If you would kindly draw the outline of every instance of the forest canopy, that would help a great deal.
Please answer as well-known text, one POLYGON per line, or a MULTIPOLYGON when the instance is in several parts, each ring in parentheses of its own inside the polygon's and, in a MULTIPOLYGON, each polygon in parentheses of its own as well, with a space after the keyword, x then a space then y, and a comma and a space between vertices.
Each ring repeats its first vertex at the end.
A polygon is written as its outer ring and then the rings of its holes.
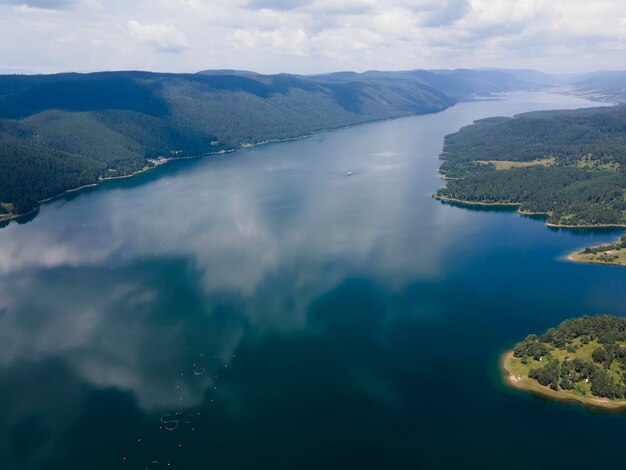
POLYGON ((548 214, 550 224, 569 226, 600 225, 626 225, 626 106, 617 107, 528 113, 509 118, 492 118, 478 121, 446 137, 441 171, 448 179, 446 186, 436 193, 437 197, 477 203, 518 203, 521 211, 548 214))
POLYGON ((582 399, 591 398, 604 398, 614 400, 622 400, 626 398, 626 318, 609 315, 595 315, 566 320, 557 327, 549 329, 541 335, 532 334, 516 345, 508 362, 505 366, 513 376, 515 382, 532 389, 532 382, 556 392, 562 392, 564 396, 582 399))

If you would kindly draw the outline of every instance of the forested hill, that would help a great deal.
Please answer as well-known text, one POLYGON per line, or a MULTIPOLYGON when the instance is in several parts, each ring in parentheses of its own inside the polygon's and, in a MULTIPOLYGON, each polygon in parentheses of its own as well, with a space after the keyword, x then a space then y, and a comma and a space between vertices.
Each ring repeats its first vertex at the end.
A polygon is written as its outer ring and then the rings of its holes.
POLYGON ((527 88, 537 85, 504 72, 459 70, 455 71, 342 74, 308 77, 283 74, 268 76, 247 72, 217 71, 194 74, 170 74, 139 72, 120 72, 23 76, 13 75, 0 76, 0 217, 8 212, 23 213, 35 207, 38 201, 103 178, 130 174, 150 165, 152 158, 203 154, 276 139, 292 138, 318 131, 382 119, 440 111, 471 95, 527 88))
POLYGON ((441 172, 449 178, 445 187, 436 194, 440 197, 478 203, 518 203, 522 211, 549 214, 549 223, 568 226, 595 225, 626 225, 626 106, 568 111, 536 112, 519 115, 514 118, 492 118, 479 121, 446 137, 441 172))

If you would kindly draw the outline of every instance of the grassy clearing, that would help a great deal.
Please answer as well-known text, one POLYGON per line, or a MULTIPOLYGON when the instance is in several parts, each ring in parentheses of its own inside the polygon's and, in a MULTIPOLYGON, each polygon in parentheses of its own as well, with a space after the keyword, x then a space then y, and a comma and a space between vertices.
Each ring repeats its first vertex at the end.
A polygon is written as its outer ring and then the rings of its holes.
MULTIPOLYGON (((591 392, 591 382, 580 382, 575 385, 574 389, 570 390, 559 389, 558 391, 553 390, 547 386, 543 386, 528 376, 531 369, 543 366, 547 360, 539 361, 529 359, 527 364, 522 364, 521 358, 515 358, 512 351, 507 351, 502 357, 501 364, 506 382, 513 387, 533 393, 562 401, 577 402, 592 407, 614 410, 626 408, 626 399, 611 399, 595 397, 591 392)), ((577 357, 590 361, 592 351, 600 345, 594 341, 586 345, 579 344, 579 349, 574 353, 567 352, 566 350, 554 349, 551 354, 561 361, 566 358, 571 360, 577 357)), ((621 376, 622 372, 617 364, 613 364, 609 371, 618 380, 621 376)))
POLYGON ((590 155, 585 155, 574 165, 580 168, 584 169, 601 170, 615 172, 620 171, 621 167, 620 163, 604 159, 595 159, 590 155))
POLYGON ((554 165, 555 161, 555 157, 548 157, 550 158, 541 159, 528 162, 526 161, 518 161, 496 160, 479 160, 475 163, 484 164, 492 164, 496 170, 509 170, 513 168, 520 168, 537 166, 541 166, 548 167, 554 165))
POLYGON ((2 210, 0 210, 0 221, 9 219, 13 217, 14 216, 13 211, 13 204, 11 203, 0 203, 0 208, 2 208, 2 210))
POLYGON ((585 253, 579 252, 571 254, 568 258, 573 261, 598 264, 602 264, 626 266, 626 248, 618 249, 613 249, 607 246, 607 250, 597 253, 585 253))

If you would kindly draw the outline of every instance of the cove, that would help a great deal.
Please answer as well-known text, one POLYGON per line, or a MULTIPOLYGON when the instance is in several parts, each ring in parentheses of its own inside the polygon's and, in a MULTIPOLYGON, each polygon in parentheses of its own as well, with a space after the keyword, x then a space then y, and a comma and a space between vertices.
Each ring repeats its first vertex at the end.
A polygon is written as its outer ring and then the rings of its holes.
POLYGON ((600 245, 616 239, 621 230, 549 230, 542 218, 522 217, 510 210, 459 207, 432 199, 431 194, 444 183, 437 175, 444 136, 479 118, 538 110, 593 106, 591 102, 572 97, 540 93, 515 93, 461 104, 440 113, 358 126, 291 142, 264 145, 225 155, 170 163, 130 179, 112 181, 49 201, 26 223, 11 223, 0 231, 0 468, 14 469, 363 468, 519 468, 557 466, 624 466, 626 459, 621 444, 626 415, 605 413, 534 397, 504 386, 498 366, 499 356, 530 332, 541 332, 567 318, 603 312, 626 316, 626 274, 622 268, 566 263, 562 257, 580 247, 600 245), (584 452, 574 447, 578 441, 599 452, 584 452))

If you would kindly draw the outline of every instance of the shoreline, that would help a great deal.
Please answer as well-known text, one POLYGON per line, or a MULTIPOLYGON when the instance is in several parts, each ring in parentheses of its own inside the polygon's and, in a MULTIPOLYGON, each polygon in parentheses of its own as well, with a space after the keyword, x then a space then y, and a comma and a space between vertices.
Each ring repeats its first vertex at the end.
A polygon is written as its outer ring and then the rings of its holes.
POLYGON ((622 411, 626 409, 626 399, 619 400, 612 400, 604 398, 576 396, 572 393, 561 390, 555 391, 538 383, 533 381, 527 377, 520 377, 512 375, 507 368, 508 361, 513 357, 513 350, 508 350, 500 355, 500 368, 505 384, 513 388, 539 396, 545 397, 557 401, 567 403, 573 403, 590 408, 612 411, 622 411))
MULTIPOLYGON (((37 201, 38 206, 25 213, 17 214, 6 214, 0 215, 0 222, 6 222, 30 215, 40 210, 40 204, 50 202, 67 194, 80 191, 87 188, 96 187, 103 183, 110 181, 130 178, 142 174, 173 161, 178 161, 192 159, 197 159, 209 156, 221 155, 234 152, 234 151, 245 148, 242 146, 238 148, 223 150, 216 152, 207 153, 196 155, 180 157, 159 157, 159 159, 147 159, 154 164, 151 166, 145 166, 141 169, 126 175, 105 177, 100 177, 96 182, 68 189, 59 194, 37 201)), ((258 144, 252 145, 249 147, 271 143, 269 140, 258 144)))
POLYGON ((521 206, 521 203, 505 202, 500 202, 494 203, 488 202, 468 201, 450 197, 437 195, 435 192, 432 196, 435 199, 443 201, 457 202, 458 203, 467 205, 490 206, 513 207, 517 206, 517 207, 521 206))
MULTIPOLYGON (((503 92, 501 93, 489 93, 485 95, 474 95, 460 99, 452 104, 437 111, 404 114, 391 117, 367 120, 358 123, 332 128, 317 130, 300 136, 265 140, 255 143, 243 143, 230 148, 218 151, 182 157, 159 157, 155 160, 163 159, 163 162, 150 167, 144 168, 127 175, 99 178, 96 182, 69 189, 48 198, 37 201, 38 206, 25 213, 19 214, 8 214, 0 215, 0 222, 6 222, 30 215, 41 209, 39 205, 51 201, 69 193, 80 191, 86 188, 95 187, 106 181, 111 180, 129 178, 146 172, 171 161, 190 159, 197 159, 208 156, 220 155, 270 144, 302 140, 324 133, 340 131, 360 126, 395 120, 440 113, 452 108, 462 103, 477 101, 482 97, 487 98, 496 98, 504 96, 512 92, 503 92)), ((517 203, 485 203, 466 201, 434 195, 435 199, 447 200, 464 204, 490 206, 521 206, 517 203)), ((591 228, 603 226, 564 226, 547 224, 550 226, 568 228, 591 228)), ((567 96, 567 93, 561 93, 550 91, 546 89, 530 90, 567 96)), ((445 174, 439 173, 443 179, 458 179, 456 178, 448 178, 445 174)), ((626 227, 626 225, 616 225, 615 227, 626 227)), ((442 151, 442 155, 447 152, 442 151)))
POLYGON ((621 264, 617 263, 611 263, 591 260, 579 259, 575 257, 580 253, 578 252, 573 252, 568 255, 563 257, 563 259, 569 262, 575 263, 588 264, 592 264, 606 266, 611 266, 626 267, 626 265, 621 264))
MULTIPOLYGON (((149 159, 148 161, 154 164, 151 166, 145 166, 141 169, 126 175, 105 177, 98 178, 97 182, 84 185, 66 190, 61 193, 45 199, 38 201, 38 204, 49 202, 66 194, 79 191, 91 187, 95 187, 106 181, 110 181, 130 178, 142 174, 173 161, 201 158, 205 156, 219 155, 232 152, 234 150, 226 150, 217 152, 203 154, 195 156, 173 157, 160 157, 157 159, 149 159)), ((21 214, 16 217, 20 217, 27 214, 21 214)))
MULTIPOLYGON (((299 136, 264 140, 256 143, 242 143, 233 147, 214 152, 209 152, 201 154, 182 157, 159 157, 167 160, 162 165, 171 161, 190 159, 198 159, 203 157, 226 154, 270 144, 304 140, 320 134, 345 130, 356 127, 396 120, 441 113, 462 103, 466 103, 476 101, 480 96, 472 95, 458 100, 452 104, 439 110, 416 113, 408 113, 390 117, 369 119, 362 122, 324 129, 318 130, 299 136)), ((161 164, 139 170, 128 175, 111 177, 99 178, 97 182, 68 189, 63 192, 36 202, 39 204, 49 202, 66 194, 79 191, 86 188, 95 187, 105 181, 132 177, 150 170, 161 164)), ((0 222, 10 221, 16 219, 29 215, 39 210, 39 205, 37 207, 25 213, 19 214, 8 214, 0 215, 0 222)), ((481 95, 489 98, 507 94, 507 92, 492 94, 481 95)))
MULTIPOLYGON (((608 224, 586 225, 577 225, 555 224, 547 222, 546 225, 550 227, 557 228, 565 228, 572 229, 581 228, 585 229, 592 228, 626 228, 626 225, 622 224, 608 224)), ((541 214, 542 215, 549 215, 547 214, 541 214)), ((540 213, 537 213, 538 216, 540 213)))
POLYGON ((606 266, 626 267, 626 264, 609 262, 605 262, 594 260, 590 260, 577 258, 577 255, 581 254, 577 251, 573 252, 563 258, 567 261, 574 263, 590 264, 606 266))
POLYGON ((299 136, 264 140, 256 143, 243 143, 231 148, 223 149, 219 151, 181 157, 159 157, 153 160, 163 159, 164 161, 149 167, 145 167, 127 175, 106 177, 99 178, 97 182, 92 183, 69 189, 50 197, 37 201, 38 206, 25 213, 17 214, 10 213, 0 215, 0 223, 6 222, 30 215, 38 211, 40 208, 39 204, 47 203, 72 192, 77 192, 87 188, 99 186, 101 183, 111 180, 130 178, 146 172, 170 162, 174 161, 192 159, 197 159, 209 156, 213 156, 233 153, 239 150, 245 150, 265 145, 295 141, 307 139, 320 134, 345 130, 350 128, 394 120, 439 113, 451 108, 461 103, 470 101, 472 100, 460 100, 452 105, 438 111, 423 113, 402 115, 380 119, 375 119, 334 128, 323 129, 299 136))
MULTIPOLYGON (((548 216, 551 214, 544 212, 533 212, 519 209, 523 203, 501 202, 494 203, 488 202, 468 201, 445 196, 441 196, 435 193, 431 196, 436 200, 454 202, 465 205, 471 205, 491 207, 518 207, 517 213, 520 215, 539 216, 548 216)), ((626 228, 626 224, 597 224, 593 225, 589 224, 581 225, 556 224, 551 222, 546 222, 546 226, 553 228, 579 229, 608 228, 626 228)))
POLYGON ((6 222, 30 215, 38 211, 39 210, 39 206, 25 213, 19 214, 4 214, 0 215, 0 223, 5 222, 6 222))

